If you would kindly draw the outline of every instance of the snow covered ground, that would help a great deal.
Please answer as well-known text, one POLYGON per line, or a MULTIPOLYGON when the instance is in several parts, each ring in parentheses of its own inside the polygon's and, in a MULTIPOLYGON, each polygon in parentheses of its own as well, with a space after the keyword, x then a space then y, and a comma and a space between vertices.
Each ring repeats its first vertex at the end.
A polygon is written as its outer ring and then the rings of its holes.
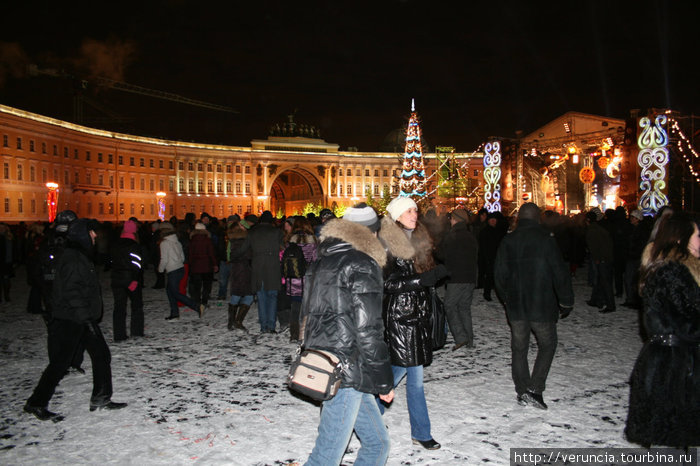
MULTIPOLYGON (((187 309, 178 322, 165 322, 168 308, 165 290, 144 289, 146 336, 114 344, 112 340, 112 297, 107 274, 102 274, 106 313, 101 326, 111 347, 114 400, 129 402, 128 408, 113 412, 88 410, 92 385, 89 357, 83 364, 87 374, 71 373, 63 379, 49 407, 67 417, 62 423, 42 422, 21 411, 47 362, 45 327, 40 317, 25 312, 27 292, 23 269, 19 269, 12 288, 12 303, 0 303, 0 463, 7 465, 81 464, 158 465, 190 464, 279 465, 305 461, 314 444, 320 408, 291 394, 284 383, 294 346, 285 335, 259 334, 256 308, 251 309, 245 322, 251 333, 226 330, 226 305, 215 301, 202 319, 187 309)), ((451 352, 451 336, 445 349, 436 352, 433 364, 425 370, 426 392, 434 437, 443 448, 432 452, 412 445, 403 384, 398 387, 396 399, 385 415, 392 442, 389 464, 509 464, 510 447, 635 447, 624 439, 623 432, 627 409, 629 375, 640 346, 636 312, 620 307, 617 312, 603 315, 585 305, 589 292, 582 269, 575 280, 576 306, 570 317, 559 324, 559 346, 544 395, 549 411, 517 405, 510 373, 509 331, 502 306, 476 295, 473 308, 476 348, 451 352)), ((352 464, 360 443, 353 438, 343 464, 352 464)), ((148 271, 147 285, 153 284, 153 273, 148 271)))

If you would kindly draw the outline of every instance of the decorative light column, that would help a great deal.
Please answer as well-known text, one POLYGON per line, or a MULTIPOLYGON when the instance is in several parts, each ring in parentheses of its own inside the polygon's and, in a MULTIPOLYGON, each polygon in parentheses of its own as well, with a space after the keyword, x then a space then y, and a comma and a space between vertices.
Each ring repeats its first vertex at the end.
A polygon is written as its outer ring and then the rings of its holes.
POLYGON ((668 199, 664 192, 666 185, 666 166, 669 160, 669 153, 667 149, 668 137, 664 127, 668 118, 664 115, 657 115, 653 127, 649 118, 645 117, 641 118, 639 124, 643 129, 638 139, 638 145, 640 149, 638 156, 638 163, 641 168, 640 177, 640 188, 642 192, 638 205, 645 214, 654 214, 662 207, 668 204, 668 199))
POLYGON ((500 200, 501 196, 500 189, 501 167, 500 169, 501 161, 500 144, 497 140, 492 143, 486 143, 485 148, 483 161, 484 165, 484 169, 483 173, 485 182, 484 195, 485 204, 484 208, 489 212, 501 211, 501 207, 500 200))
POLYGON ((165 221, 165 204, 164 199, 167 193, 163 192, 157 192, 156 194, 157 198, 158 210, 158 216, 161 221, 165 221))
POLYGON ((45 186, 48 190, 47 199, 48 212, 49 222, 54 222, 57 212, 57 205, 59 189, 59 185, 54 182, 47 182, 45 186))

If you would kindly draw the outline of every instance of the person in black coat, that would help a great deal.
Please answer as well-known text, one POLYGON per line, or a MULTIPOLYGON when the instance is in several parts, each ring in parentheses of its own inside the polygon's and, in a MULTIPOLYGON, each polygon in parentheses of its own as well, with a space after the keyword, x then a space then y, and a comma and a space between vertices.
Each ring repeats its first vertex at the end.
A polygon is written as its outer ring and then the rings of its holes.
POLYGON ((126 317, 127 299, 131 304, 130 332, 132 337, 144 335, 144 320, 142 291, 143 285, 143 272, 144 256, 143 249, 136 240, 138 226, 136 222, 129 220, 124 223, 120 238, 113 244, 111 252, 112 263, 111 274, 111 286, 114 298, 113 321, 114 342, 124 341, 128 338, 126 331, 126 317))
POLYGON ((347 208, 344 218, 328 220, 321 231, 318 258, 307 270, 303 300, 302 334, 304 347, 329 352, 339 358, 342 366, 342 382, 336 395, 323 403, 317 437, 314 448, 306 464, 321 466, 340 464, 354 429, 361 443, 355 464, 385 464, 389 454, 389 436, 375 400, 375 394, 388 403, 393 399, 392 376, 388 348, 383 340, 382 303, 382 267, 386 262, 385 251, 373 232, 379 224, 376 214, 369 206, 347 208))
POLYGON ((497 251, 501 241, 507 232, 507 224, 501 212, 492 212, 488 214, 485 225, 478 234, 478 260, 479 274, 482 278, 483 296, 486 301, 492 301, 491 293, 494 286, 494 264, 497 251))
POLYGON ((557 345, 557 318, 568 316, 575 303, 570 274, 553 235, 540 225, 540 210, 533 202, 521 205, 516 229, 504 238, 497 253, 494 272, 496 290, 504 305, 511 330, 512 374, 519 403, 532 405, 541 409, 548 409, 542 395, 545 389, 546 379, 553 360, 557 345), (528 353, 531 331, 536 335, 538 351, 534 366, 531 373, 528 362, 528 353))
POLYGON ((471 308, 473 294, 477 278, 477 265, 478 247, 477 240, 469 230, 467 223, 469 219, 467 211, 463 209, 455 209, 450 215, 451 228, 445 235, 438 248, 437 255, 446 267, 450 275, 447 281, 445 297, 445 312, 450 329, 455 341, 453 351, 465 346, 470 348, 474 346, 474 336, 472 323, 471 308))
POLYGON ((433 303, 431 289, 448 274, 446 267, 441 264, 436 266, 433 257, 433 244, 427 228, 417 221, 418 215, 416 203, 410 197, 397 197, 387 205, 387 215, 383 218, 379 237, 388 252, 388 258, 384 273, 384 298, 383 307, 385 326, 385 339, 389 347, 395 387, 406 377, 406 393, 413 443, 432 450, 440 448, 440 444, 431 437, 431 426, 423 386, 423 367, 432 364, 432 325, 433 303))
POLYGON ((659 445, 685 448, 700 445, 700 334, 700 233, 697 226, 686 214, 676 212, 661 223, 654 241, 645 249, 642 261, 640 286, 644 305, 642 321, 647 338, 639 354, 630 378, 629 409, 625 432, 628 440, 646 446, 659 445))
POLYGON ((120 409, 125 407, 126 403, 112 402, 111 355, 99 325, 103 314, 103 304, 100 282, 96 271, 92 253, 95 237, 95 227, 86 219, 77 219, 68 228, 66 249, 58 260, 53 289, 52 321, 49 327, 49 340, 54 340, 56 344, 49 344, 49 348, 53 348, 55 354, 50 355, 49 362, 31 396, 24 405, 24 411, 34 415, 41 420, 61 421, 63 417, 47 409, 56 387, 68 370, 76 348, 82 343, 92 359, 93 381, 93 389, 90 401, 90 412, 99 409, 120 409))

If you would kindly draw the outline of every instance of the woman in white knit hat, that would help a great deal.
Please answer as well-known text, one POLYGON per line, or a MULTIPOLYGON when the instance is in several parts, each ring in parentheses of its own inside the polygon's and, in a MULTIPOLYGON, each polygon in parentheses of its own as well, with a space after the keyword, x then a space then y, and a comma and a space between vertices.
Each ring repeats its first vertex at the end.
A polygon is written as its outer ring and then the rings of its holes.
POLYGON ((440 444, 432 438, 429 418, 423 385, 423 367, 432 363, 432 299, 430 290, 439 280, 447 275, 447 269, 442 265, 436 266, 432 255, 433 249, 432 240, 426 228, 418 222, 417 204, 409 197, 396 197, 387 207, 388 215, 383 218, 379 236, 388 253, 387 265, 384 272, 384 291, 383 312, 385 327, 385 336, 389 349, 395 386, 406 376, 406 392, 413 443, 431 450, 440 448, 440 444))

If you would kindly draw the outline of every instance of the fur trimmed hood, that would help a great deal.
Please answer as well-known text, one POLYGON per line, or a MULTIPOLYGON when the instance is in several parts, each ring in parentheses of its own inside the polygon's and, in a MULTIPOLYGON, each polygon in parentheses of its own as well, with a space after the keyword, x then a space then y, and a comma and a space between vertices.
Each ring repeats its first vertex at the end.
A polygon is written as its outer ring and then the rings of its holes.
POLYGON ((422 223, 418 222, 415 229, 409 238, 400 226, 388 216, 384 216, 381 222, 381 227, 379 233, 379 238, 390 254, 396 258, 404 260, 413 259, 418 273, 429 270, 436 266, 433 257, 433 241, 427 229, 422 223))
POLYGON ((368 255, 374 259, 380 267, 384 267, 387 263, 387 259, 385 250, 381 243, 373 233, 366 227, 360 224, 341 219, 332 219, 326 223, 321 231, 320 240, 323 241, 328 238, 335 238, 348 243, 355 249, 368 255))
POLYGON ((693 277, 697 285, 700 286, 700 260, 691 254, 684 258, 680 258, 677 253, 673 253, 663 259, 652 262, 651 259, 651 251, 653 243, 649 242, 642 253, 641 264, 642 270, 649 269, 655 269, 669 262, 677 262, 685 266, 689 271, 693 277))

